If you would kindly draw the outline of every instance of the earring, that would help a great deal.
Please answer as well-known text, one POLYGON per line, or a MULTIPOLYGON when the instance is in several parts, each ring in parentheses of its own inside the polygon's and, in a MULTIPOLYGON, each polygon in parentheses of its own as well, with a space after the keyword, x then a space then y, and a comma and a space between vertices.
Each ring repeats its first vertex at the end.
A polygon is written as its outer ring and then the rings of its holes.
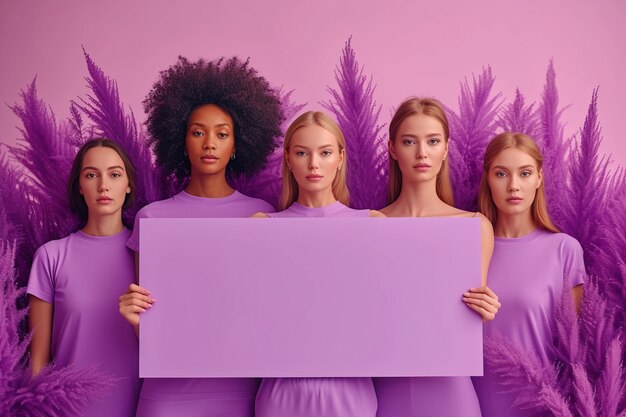
POLYGON ((234 160, 235 158, 235 153, 233 152, 230 157, 231 160, 234 160))

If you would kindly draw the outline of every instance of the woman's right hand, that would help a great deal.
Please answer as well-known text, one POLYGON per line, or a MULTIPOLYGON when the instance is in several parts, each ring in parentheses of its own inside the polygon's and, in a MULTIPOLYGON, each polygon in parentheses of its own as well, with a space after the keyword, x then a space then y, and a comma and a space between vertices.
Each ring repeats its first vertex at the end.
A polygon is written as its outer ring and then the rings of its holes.
POLYGON ((122 316, 137 329, 139 325, 139 315, 151 308, 156 300, 151 297, 149 291, 144 288, 134 284, 131 284, 127 290, 126 293, 119 297, 119 311, 122 316))

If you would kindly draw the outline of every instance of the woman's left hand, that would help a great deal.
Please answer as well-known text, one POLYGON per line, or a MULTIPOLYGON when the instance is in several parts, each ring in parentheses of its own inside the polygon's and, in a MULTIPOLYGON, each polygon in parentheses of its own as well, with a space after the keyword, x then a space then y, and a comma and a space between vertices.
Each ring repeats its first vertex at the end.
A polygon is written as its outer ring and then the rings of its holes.
POLYGON ((463 294, 463 302, 465 302, 467 306, 478 313, 486 322, 494 319, 501 305, 496 294, 492 290, 485 286, 486 287, 472 288, 467 292, 463 294))

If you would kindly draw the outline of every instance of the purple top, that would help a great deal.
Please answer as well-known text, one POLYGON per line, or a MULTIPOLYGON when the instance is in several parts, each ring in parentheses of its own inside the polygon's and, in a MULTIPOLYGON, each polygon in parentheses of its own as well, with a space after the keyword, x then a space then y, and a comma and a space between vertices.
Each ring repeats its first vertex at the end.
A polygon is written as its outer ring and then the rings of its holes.
POLYGON ((51 344, 51 358, 57 366, 75 365, 82 368, 92 364, 99 364, 100 369, 122 379, 103 402, 97 402, 86 412, 85 416, 111 416, 134 417, 139 389, 138 368, 138 342, 132 327, 120 316, 116 300, 134 281, 134 261, 132 253, 124 245, 131 233, 127 229, 112 236, 98 237, 90 236, 79 231, 59 240, 50 241, 39 248, 35 254, 27 289, 28 293, 48 303, 53 304, 53 314, 51 344))
MULTIPOLYGON (((496 237, 494 251, 489 270, 489 287, 497 294, 502 305, 495 320, 484 325, 484 335, 489 336, 498 333, 518 344, 543 361, 550 364, 551 358, 550 348, 553 337, 551 326, 555 307, 562 297, 564 281, 568 288, 583 284, 586 275, 585 271, 582 248, 576 240, 567 234, 550 232, 538 229, 522 237, 509 239, 496 237)), ((485 364, 485 376, 473 378, 484 417, 524 416, 523 412, 511 409, 514 397, 500 393, 501 389, 498 379, 485 364)))
MULTIPOLYGON (((375 417, 377 405, 376 397, 371 378, 264 378, 256 398, 256 417, 375 417)), ((294 203, 285 210, 277 213, 268 213, 268 217, 277 218, 302 217, 369 217, 369 210, 358 210, 350 209, 338 201, 323 207, 311 208, 294 203)))
POLYGON ((369 217, 370 213, 370 210, 358 210, 349 208, 340 202, 338 201, 325 206, 316 208, 307 207, 295 202, 286 209, 282 211, 274 213, 266 213, 269 217, 274 218, 305 217, 313 218, 318 217, 369 217))
MULTIPOLYGON (((258 386, 258 380, 249 378, 146 378, 142 386, 137 416, 175 416, 180 415, 193 416, 215 415, 205 413, 209 410, 216 415, 251 416, 253 412, 253 402, 258 386)), ((205 198, 193 196, 183 191, 173 197, 147 205, 137 213, 133 233, 127 243, 128 247, 139 252, 139 231, 141 218, 205 218, 248 217, 257 212, 271 212, 274 208, 265 201, 246 196, 236 191, 228 197, 220 198, 205 198)))

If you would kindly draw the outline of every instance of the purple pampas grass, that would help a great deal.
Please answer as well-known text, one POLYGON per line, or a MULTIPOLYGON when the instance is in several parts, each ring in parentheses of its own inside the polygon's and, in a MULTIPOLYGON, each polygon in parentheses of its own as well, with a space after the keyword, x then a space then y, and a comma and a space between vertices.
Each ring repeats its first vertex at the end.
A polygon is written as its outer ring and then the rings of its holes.
POLYGON ((538 110, 541 123, 538 136, 535 137, 544 154, 544 162, 543 169, 545 176, 544 185, 548 208, 553 220, 557 226, 561 227, 562 220, 561 205, 566 197, 564 193, 564 180, 566 173, 563 163, 567 155, 567 144, 564 139, 564 127, 560 119, 564 109, 558 110, 559 103, 558 92, 556 86, 556 73, 551 59, 546 76, 546 82, 542 95, 542 100, 538 110))
POLYGON ((516 89, 515 98, 513 102, 504 107, 498 117, 497 123, 498 127, 505 131, 518 132, 523 133, 533 138, 538 138, 540 134, 540 122, 534 109, 534 103, 526 106, 524 96, 520 93, 519 89, 516 89))
POLYGON ((327 91, 331 94, 333 100, 321 104, 334 114, 345 137, 348 163, 348 171, 347 180, 350 192, 350 206, 357 209, 378 209, 386 206, 386 190, 388 185, 386 151, 386 142, 382 126, 378 124, 381 107, 377 105, 374 99, 375 86, 371 77, 363 76, 363 67, 360 67, 351 44, 351 37, 345 44, 339 64, 335 71, 335 78, 339 87, 338 90, 328 87, 327 91))
POLYGON ((468 211, 476 211, 476 198, 482 173, 482 162, 485 147, 495 134, 496 126, 496 117, 500 104, 501 92, 491 98, 491 92, 495 79, 489 66, 477 78, 473 76, 473 83, 471 88, 467 79, 461 84, 461 94, 459 98, 459 114, 448 108, 448 117, 450 125, 450 140, 449 149, 451 178, 455 193, 454 196, 455 206, 468 211))
POLYGON ((520 347, 514 343, 500 336, 492 337, 486 337, 484 341, 484 353, 485 363, 492 368, 503 384, 500 392, 514 393, 516 397, 513 406, 525 411, 528 416, 537 416, 544 415, 548 412, 555 416, 573 416, 569 410, 566 399, 559 393, 556 381, 556 375, 550 364, 543 364, 533 355, 527 353, 520 347))
MULTIPOLYGON (((119 98, 117 83, 108 77, 103 72, 83 49, 89 75, 86 81, 92 93, 87 95, 87 99, 81 99, 82 104, 72 103, 72 109, 80 109, 93 123, 93 129, 91 133, 114 140, 123 146, 135 167, 137 183, 136 192, 136 204, 126 212, 126 223, 132 225, 135 214, 142 207, 149 203, 160 199, 162 195, 160 184, 166 183, 158 176, 158 170, 154 165, 147 139, 143 131, 137 124, 133 112, 127 115, 119 98)), ((80 128, 80 115, 74 115, 75 130, 80 128)))

